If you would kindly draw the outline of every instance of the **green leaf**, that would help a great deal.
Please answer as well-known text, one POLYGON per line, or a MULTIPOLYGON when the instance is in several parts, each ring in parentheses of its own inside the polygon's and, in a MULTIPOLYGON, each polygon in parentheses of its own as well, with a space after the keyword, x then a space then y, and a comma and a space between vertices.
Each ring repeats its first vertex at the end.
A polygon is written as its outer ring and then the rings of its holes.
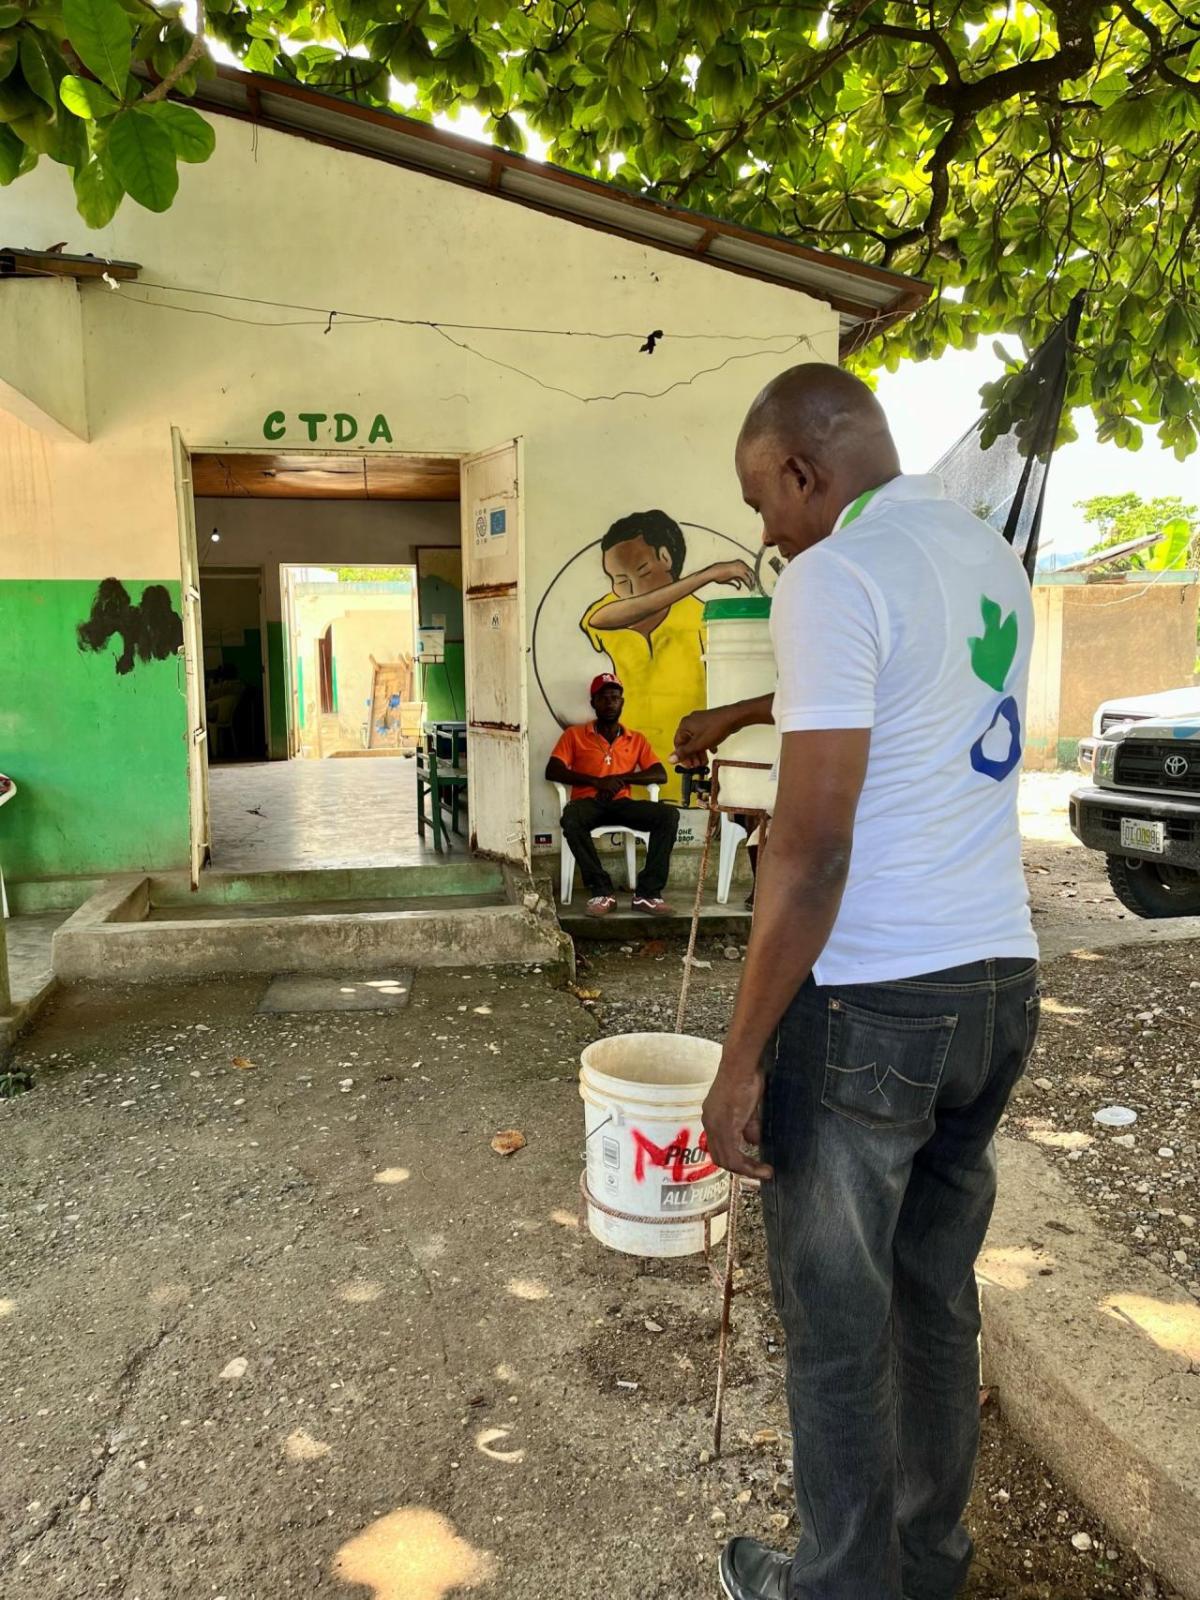
POLYGON ((1121 70, 1107 74, 1091 87, 1090 96, 1102 109, 1106 109, 1120 99, 1130 91, 1130 82, 1127 74, 1121 70))
POLYGON ((243 59, 243 67, 248 72, 269 76, 273 71, 276 59, 276 46, 263 39, 256 39, 243 59))
POLYGON ((1102 119, 1105 136, 1126 151, 1136 155, 1146 155, 1155 149, 1162 137, 1157 97, 1151 93, 1137 96, 1127 96, 1117 101, 1103 114, 1102 119))
POLYGON ((0 124, 0 186, 6 186, 15 180, 20 171, 25 149, 23 142, 6 126, 0 124))
POLYGON ((0 123, 12 123, 36 113, 41 104, 19 77, 0 83, 0 123))
POLYGON ((74 170, 86 162, 88 155, 87 123, 62 111, 53 117, 54 138, 46 153, 55 161, 74 170))
POLYGON ((63 20, 71 46, 82 61, 119 99, 122 95, 132 59, 132 29, 130 19, 118 0, 63 0, 63 20))
POLYGON ((53 113, 41 102, 33 100, 32 107, 26 115, 12 119, 10 123, 11 131, 24 143, 40 154, 50 155, 57 150, 59 133, 53 113))
POLYGON ((613 35, 620 33, 626 26, 625 16, 608 0, 597 0, 597 3, 590 5, 588 11, 588 21, 590 26, 603 33, 613 35))
POLYGON ((90 228, 105 227, 112 219, 121 202, 124 192, 119 181, 98 160, 93 159, 77 171, 73 179, 78 211, 90 228))
MULTIPOLYGON (((58 98, 55 72, 50 59, 45 39, 34 30, 27 28, 21 31, 19 54, 21 71, 27 85, 42 101, 57 112, 58 98)), ((57 68, 57 76, 62 77, 61 58, 56 58, 54 64, 57 68)))
POLYGON ((0 33, 0 82, 8 76, 18 62, 20 35, 15 31, 10 31, 6 33, 0 33))
POLYGON ((24 13, 21 7, 11 4, 0 4, 0 29, 5 29, 17 26, 24 19, 24 13))
POLYGON ((521 128, 512 116, 505 115, 496 119, 493 126, 493 132, 497 143, 504 148, 517 153, 524 153, 525 141, 521 128))
POLYGON ((113 114, 119 109, 118 102, 102 84, 73 75, 64 77, 59 87, 59 94, 64 105, 77 116, 87 120, 102 118, 113 114))
POLYGON ((107 151, 113 173, 127 193, 138 203, 150 211, 161 212, 168 209, 177 191, 178 179, 175 149, 169 131, 152 115, 135 109, 121 111, 114 119, 108 133, 107 151))
POLYGON ((1189 553, 1195 534, 1191 523, 1184 517, 1175 517, 1163 525, 1161 539, 1145 553, 1144 562, 1146 570, 1163 572, 1182 569, 1187 565, 1189 553))
POLYGON ((153 115, 166 129, 178 158, 188 163, 202 163, 210 158, 215 146, 215 130, 197 111, 176 102, 162 101, 141 108, 145 113, 153 115))

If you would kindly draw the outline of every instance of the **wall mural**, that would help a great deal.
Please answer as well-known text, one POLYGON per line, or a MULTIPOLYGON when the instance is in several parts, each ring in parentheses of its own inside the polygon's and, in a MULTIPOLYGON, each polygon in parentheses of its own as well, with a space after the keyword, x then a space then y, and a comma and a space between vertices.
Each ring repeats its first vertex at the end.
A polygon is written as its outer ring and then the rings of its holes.
POLYGON ((122 649, 115 663, 117 675, 130 674, 136 661, 165 660, 177 652, 183 644, 182 619, 174 609, 169 589, 160 583, 145 586, 140 601, 135 605, 123 583, 115 578, 107 578, 100 583, 93 600, 89 617, 76 628, 80 651, 104 652, 112 638, 120 636, 122 649))
MULTIPOLYGON (((611 666, 626 688, 626 725, 643 733, 663 762, 668 764, 675 731, 683 715, 706 704, 703 613, 705 599, 754 589, 753 552, 729 536, 695 523, 679 523, 659 509, 629 514, 614 522, 603 537, 585 546, 561 568, 543 594, 533 621, 533 663, 535 678, 547 706, 562 728, 588 717, 586 686, 594 674, 611 666)), ((672 772, 663 799, 680 800, 682 780, 672 772)))

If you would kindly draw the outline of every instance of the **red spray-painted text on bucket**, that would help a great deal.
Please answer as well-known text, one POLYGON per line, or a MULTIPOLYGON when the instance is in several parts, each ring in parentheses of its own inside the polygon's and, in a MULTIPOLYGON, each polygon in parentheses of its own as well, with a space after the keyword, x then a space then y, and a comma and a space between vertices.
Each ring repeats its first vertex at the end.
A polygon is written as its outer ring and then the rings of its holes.
POLYGON ((665 1147, 660 1147, 636 1129, 630 1129, 636 1151, 634 1178, 640 1184, 645 1178, 647 1161, 652 1168, 669 1169, 673 1183, 694 1182, 713 1176, 720 1170, 711 1160, 707 1160, 708 1148, 706 1135, 702 1132, 695 1148, 690 1143, 690 1129, 685 1127, 679 1131, 674 1140, 665 1147))

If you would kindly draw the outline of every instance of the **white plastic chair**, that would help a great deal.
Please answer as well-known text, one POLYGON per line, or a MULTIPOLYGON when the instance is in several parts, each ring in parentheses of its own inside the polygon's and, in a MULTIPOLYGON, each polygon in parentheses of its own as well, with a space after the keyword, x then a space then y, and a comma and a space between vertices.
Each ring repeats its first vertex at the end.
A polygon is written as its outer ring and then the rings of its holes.
MULTIPOLYGON (((0 807, 17 794, 17 786, 13 781, 0 774, 0 807)), ((2 862, 0 862, 0 917, 8 918, 9 910, 4 880, 2 862)))
MULTIPOLYGON (((632 892, 636 886, 636 842, 640 840, 648 849, 649 837, 648 833, 621 826, 605 825, 592 830, 592 838, 597 839, 605 836, 624 835, 627 888, 632 892)), ((564 835, 561 845, 560 880, 560 904, 569 905, 573 898, 574 884, 577 862, 564 835)), ((570 798, 568 786, 560 783, 554 783, 559 796, 560 818, 570 798)), ((649 785, 647 791, 651 801, 658 801, 660 785, 649 785)))
POLYGON ((738 846, 749 837, 748 831, 744 828, 728 813, 721 813, 717 902, 724 906, 729 900, 738 846))

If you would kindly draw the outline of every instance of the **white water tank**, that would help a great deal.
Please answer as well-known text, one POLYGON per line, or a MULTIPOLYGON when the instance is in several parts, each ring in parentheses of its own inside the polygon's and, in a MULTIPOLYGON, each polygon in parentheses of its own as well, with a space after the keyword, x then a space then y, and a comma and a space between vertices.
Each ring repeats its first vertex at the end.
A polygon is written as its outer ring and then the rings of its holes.
MULTIPOLYGON (((774 693, 776 683, 776 667, 770 631, 771 599, 763 595, 712 600, 705 605, 707 704, 712 708, 774 693)), ((753 771, 721 767, 719 801, 722 806, 736 806, 747 811, 773 810, 775 790, 773 773, 779 758, 780 738, 774 726, 770 724, 746 728, 725 741, 716 753, 717 759, 761 763, 771 770, 753 771)))

